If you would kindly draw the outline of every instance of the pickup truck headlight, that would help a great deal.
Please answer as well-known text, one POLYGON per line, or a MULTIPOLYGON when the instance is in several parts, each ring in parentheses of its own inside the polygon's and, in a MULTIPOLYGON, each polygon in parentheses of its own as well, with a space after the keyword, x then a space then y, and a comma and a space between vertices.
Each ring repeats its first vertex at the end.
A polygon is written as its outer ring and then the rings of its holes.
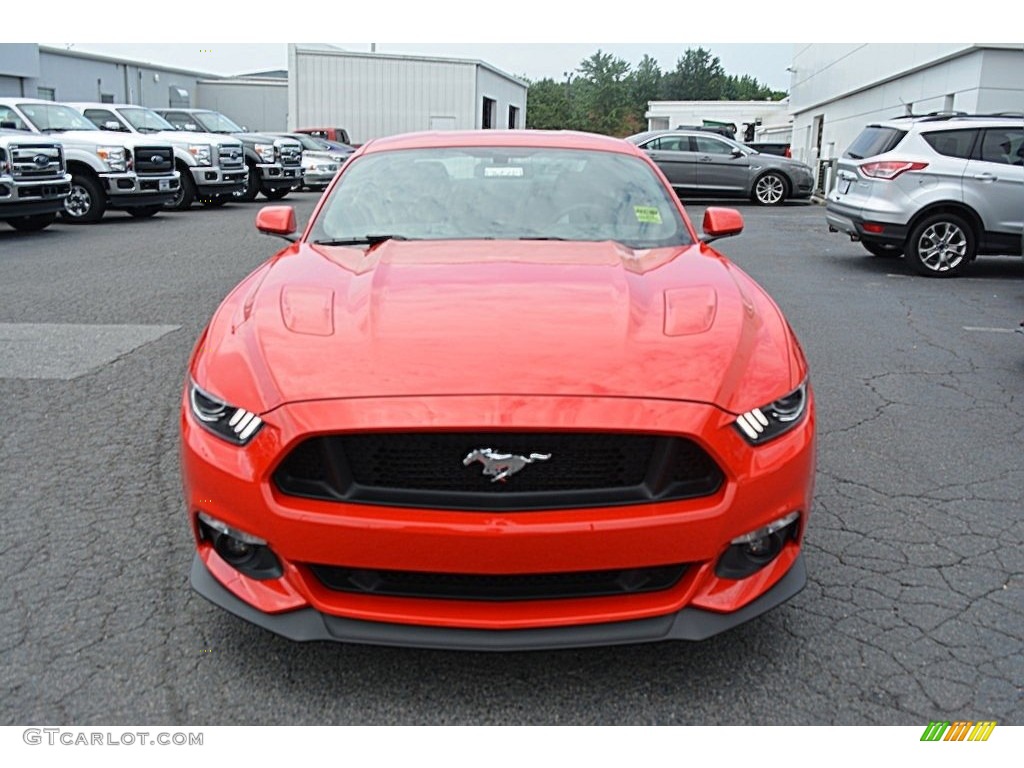
POLYGON ((229 404, 217 397, 203 390, 190 380, 189 387, 189 398, 192 414, 203 427, 230 442, 240 445, 247 444, 260 429, 263 423, 256 414, 229 404))
POLYGON ((190 144, 188 148, 189 153, 193 156, 197 164, 205 166, 212 165, 212 149, 210 145, 190 144))
POLYGON ((275 148, 273 144, 255 144, 254 150, 264 163, 273 163, 275 155, 275 148))
POLYGON ((130 154, 126 148, 122 146, 108 146, 102 145, 96 147, 96 153, 99 157, 112 171, 121 172, 126 172, 131 169, 131 163, 130 154))
POLYGON ((757 445, 764 443, 790 430, 800 422, 806 411, 807 399, 807 382, 805 381, 791 393, 767 405, 752 410, 740 415, 734 423, 737 429, 750 444, 757 445))

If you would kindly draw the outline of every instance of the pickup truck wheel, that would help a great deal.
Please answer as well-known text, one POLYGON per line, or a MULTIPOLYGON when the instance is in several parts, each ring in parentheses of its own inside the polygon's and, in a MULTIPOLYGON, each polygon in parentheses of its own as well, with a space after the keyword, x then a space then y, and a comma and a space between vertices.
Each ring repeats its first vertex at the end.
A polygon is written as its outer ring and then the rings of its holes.
POLYGON ((283 198, 289 194, 293 189, 286 187, 285 188, 269 189, 263 189, 262 192, 264 196, 271 200, 278 200, 283 198))
POLYGON ((781 174, 769 171, 765 173, 755 181, 752 193, 753 200, 761 205, 779 205, 785 200, 788 188, 786 180, 781 174))
POLYGON ((899 246, 873 242, 861 241, 861 243, 866 250, 873 255, 882 258, 897 258, 903 255, 903 249, 899 246))
POLYGON ((65 200, 65 209, 60 215, 71 223, 95 223, 101 219, 106 209, 106 199, 98 181, 89 175, 72 176, 70 193, 65 200))
POLYGON ((977 246, 977 239, 970 225, 961 217, 951 213, 939 213, 925 218, 916 225, 907 240, 906 257, 908 262, 915 271, 923 275, 933 277, 951 277, 960 274, 975 257, 977 246))
POLYGON ((256 199, 259 192, 259 172, 255 165, 248 165, 248 173, 245 182, 245 186, 239 191, 234 193, 235 199, 250 202, 256 199))
POLYGON ((177 211, 189 210, 197 194, 197 189, 191 173, 187 168, 183 170, 179 167, 180 177, 180 181, 179 188, 173 200, 165 204, 165 208, 177 211))
POLYGON ((153 205, 149 206, 128 208, 127 211, 132 217, 139 218, 150 218, 165 208, 165 205, 153 205))
POLYGON ((7 223, 16 230, 21 231, 39 231, 46 228, 55 221, 57 217, 56 213, 41 214, 10 218, 7 223))

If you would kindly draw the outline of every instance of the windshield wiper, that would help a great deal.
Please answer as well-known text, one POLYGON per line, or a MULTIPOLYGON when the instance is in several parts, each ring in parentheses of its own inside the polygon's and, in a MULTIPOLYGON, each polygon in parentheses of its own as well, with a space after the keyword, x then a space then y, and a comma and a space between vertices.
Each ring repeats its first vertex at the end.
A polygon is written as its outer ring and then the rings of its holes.
POLYGON ((315 240, 312 244, 332 246, 365 245, 376 245, 390 240, 407 241, 411 239, 403 235, 391 234, 369 234, 364 236, 344 239, 337 239, 315 240))

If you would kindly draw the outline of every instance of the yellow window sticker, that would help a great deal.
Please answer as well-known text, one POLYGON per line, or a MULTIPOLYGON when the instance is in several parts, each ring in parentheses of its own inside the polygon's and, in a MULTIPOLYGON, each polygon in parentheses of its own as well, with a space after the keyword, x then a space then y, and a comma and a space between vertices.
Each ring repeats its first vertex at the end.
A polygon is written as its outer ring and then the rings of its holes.
POLYGON ((646 223, 660 224, 662 221, 659 210, 655 207, 641 206, 634 206, 634 211, 637 222, 646 223))

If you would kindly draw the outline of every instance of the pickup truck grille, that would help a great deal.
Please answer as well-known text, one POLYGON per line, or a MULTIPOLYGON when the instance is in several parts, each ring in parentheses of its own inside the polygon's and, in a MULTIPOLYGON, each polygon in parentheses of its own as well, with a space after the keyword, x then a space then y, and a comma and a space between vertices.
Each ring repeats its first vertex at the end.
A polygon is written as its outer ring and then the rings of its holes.
POLYGON ((134 149, 136 175, 142 176, 165 175, 170 174, 174 169, 173 149, 169 146, 139 146, 134 149))
POLYGON ((20 180, 36 179, 59 178, 65 174, 65 165, 61 146, 33 144, 32 145, 12 145, 9 150, 11 156, 12 174, 13 178, 20 180))
POLYGON ((301 166, 301 159, 302 149, 300 144, 296 143, 294 144, 281 144, 278 148, 281 164, 285 166, 301 166))
POLYGON ((228 170, 241 168, 244 164, 244 150, 241 144, 235 145, 220 145, 218 148, 218 165, 223 169, 228 170))

